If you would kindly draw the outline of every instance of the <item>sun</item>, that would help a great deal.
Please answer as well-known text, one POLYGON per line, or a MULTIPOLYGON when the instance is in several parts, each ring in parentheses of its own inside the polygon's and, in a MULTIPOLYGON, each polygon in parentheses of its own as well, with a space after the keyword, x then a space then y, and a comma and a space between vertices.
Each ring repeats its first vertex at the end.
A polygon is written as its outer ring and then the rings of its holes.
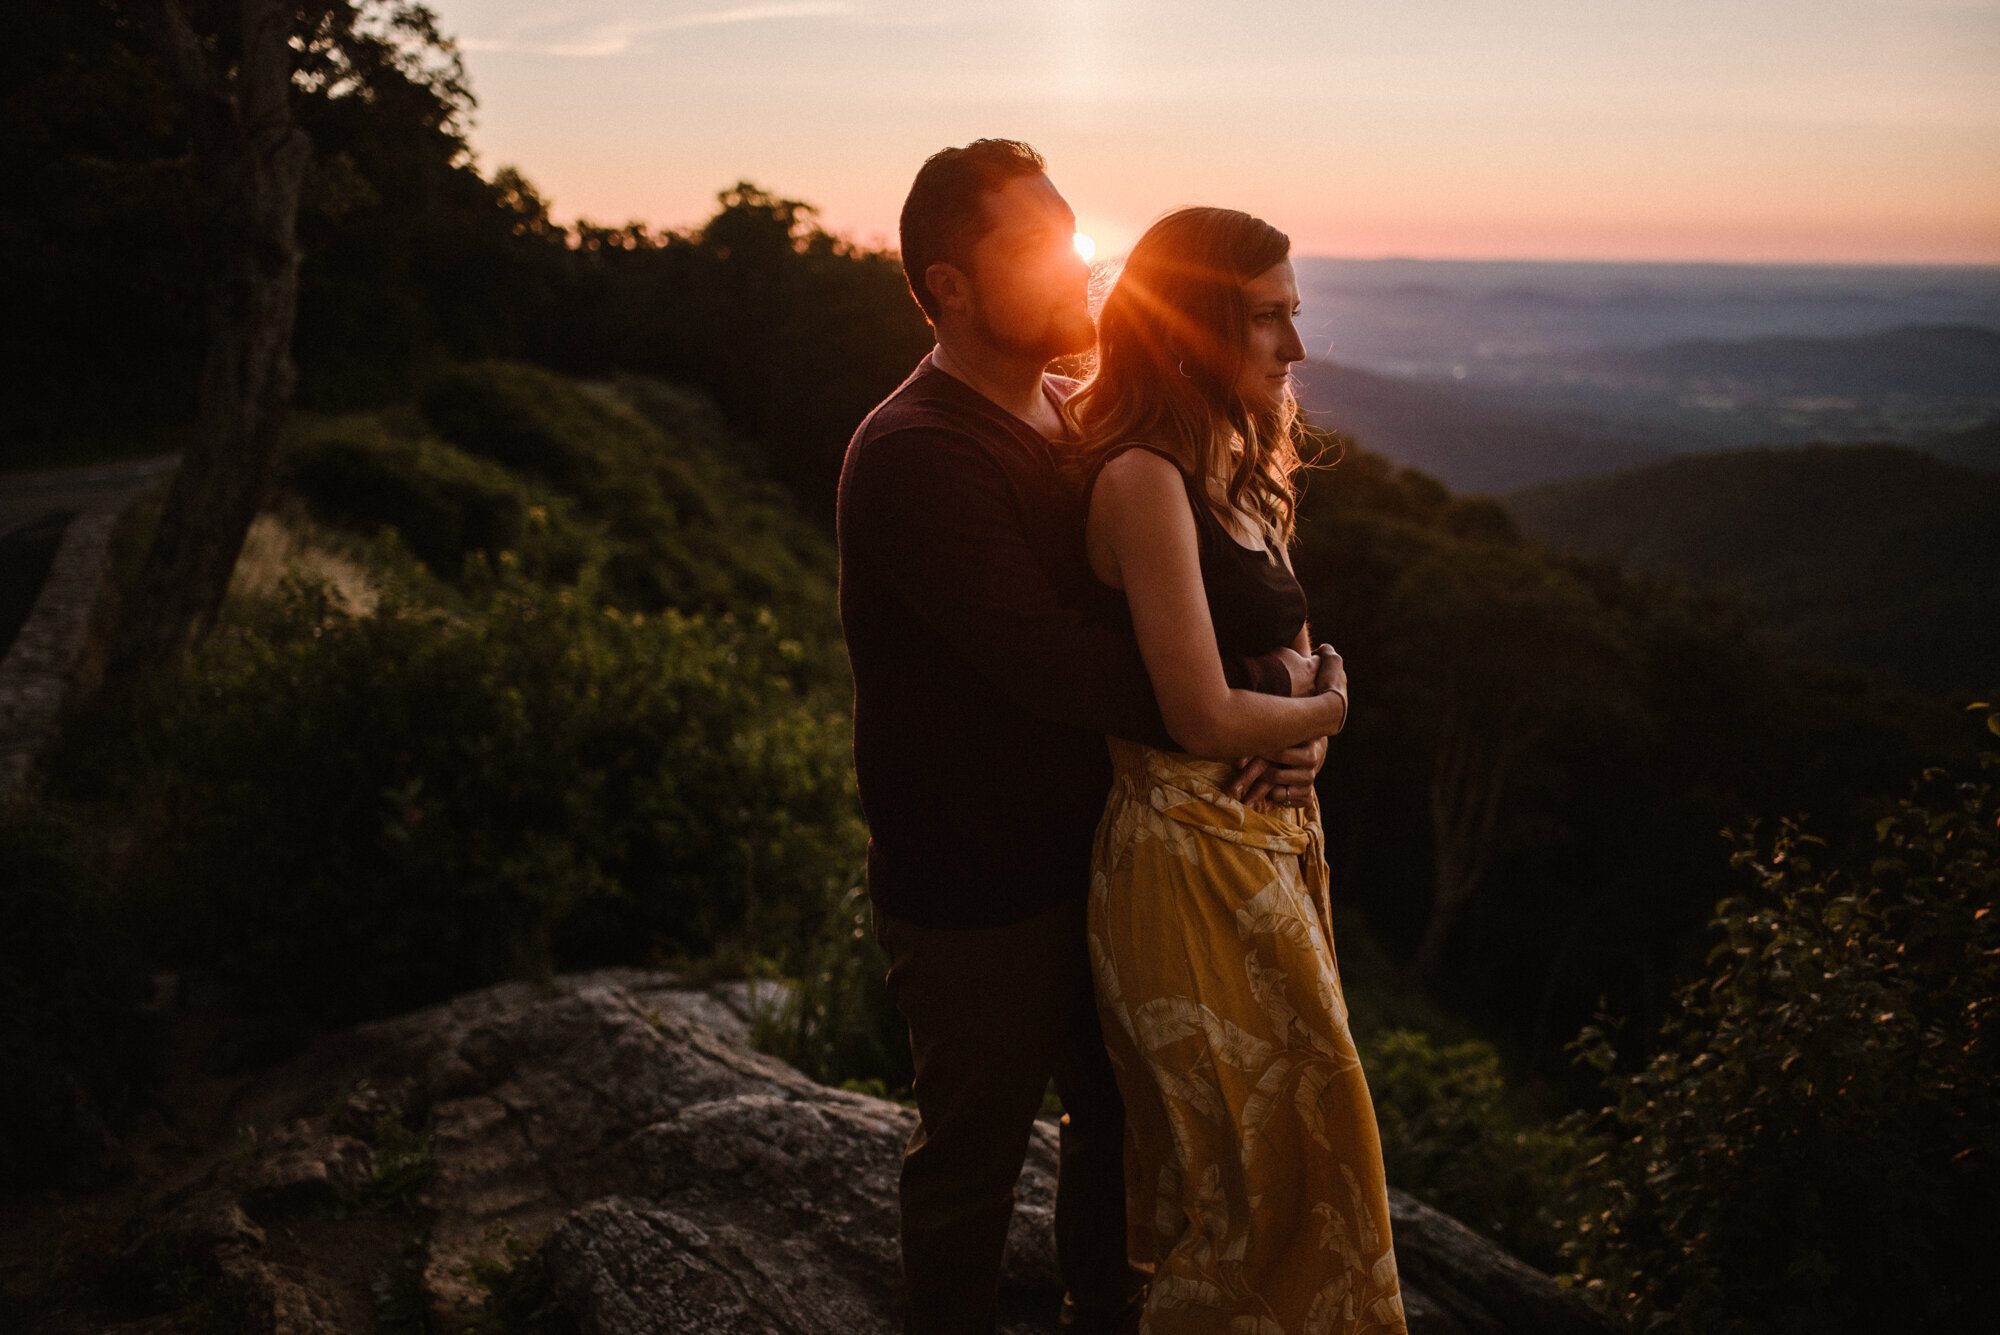
POLYGON ((1094 257, 1095 245, 1091 237, 1080 232, 1074 233, 1073 242, 1075 248, 1082 259, 1087 262, 1094 257))

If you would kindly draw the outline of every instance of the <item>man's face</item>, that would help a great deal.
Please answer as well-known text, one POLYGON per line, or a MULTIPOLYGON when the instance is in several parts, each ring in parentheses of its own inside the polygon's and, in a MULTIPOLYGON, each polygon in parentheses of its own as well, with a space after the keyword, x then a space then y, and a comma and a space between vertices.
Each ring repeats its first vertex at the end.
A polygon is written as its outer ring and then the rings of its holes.
POLYGON ((971 317, 979 334, 994 347, 1029 358, 1050 359, 1090 349, 1096 335, 1087 304, 1089 269, 1075 247, 1075 215, 1045 174, 1016 177, 984 198, 991 229, 973 246, 969 256, 971 317))

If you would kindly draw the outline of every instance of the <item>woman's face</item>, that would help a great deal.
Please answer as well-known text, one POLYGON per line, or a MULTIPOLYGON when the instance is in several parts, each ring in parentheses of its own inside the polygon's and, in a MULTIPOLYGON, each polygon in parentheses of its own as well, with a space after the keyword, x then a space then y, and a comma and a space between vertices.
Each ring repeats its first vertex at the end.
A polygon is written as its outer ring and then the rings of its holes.
POLYGON ((1253 412, 1272 412, 1280 406, 1288 384, 1290 367, 1306 356, 1294 323, 1300 300, 1292 265, 1286 259, 1244 284, 1248 313, 1246 341, 1235 390, 1247 409, 1253 412))

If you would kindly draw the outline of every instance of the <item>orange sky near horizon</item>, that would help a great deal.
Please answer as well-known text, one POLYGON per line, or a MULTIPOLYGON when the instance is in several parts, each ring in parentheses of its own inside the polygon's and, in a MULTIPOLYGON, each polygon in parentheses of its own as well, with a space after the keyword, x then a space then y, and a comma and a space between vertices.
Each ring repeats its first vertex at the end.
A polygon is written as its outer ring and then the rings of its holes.
POLYGON ((1103 255, 1121 252, 1154 216, 1183 203, 1220 203, 1258 213, 1288 232, 1301 255, 2000 265, 2000 0, 1684 0, 1670 7, 1631 0, 1267 0, 1252 12, 1193 0, 855 0, 434 0, 446 31, 459 38, 480 104, 472 136, 483 169, 517 165, 567 218, 687 227, 710 214, 716 191, 742 178, 818 206, 827 227, 868 244, 893 244, 896 213, 912 172, 936 148, 993 133, 1034 142, 1103 255))

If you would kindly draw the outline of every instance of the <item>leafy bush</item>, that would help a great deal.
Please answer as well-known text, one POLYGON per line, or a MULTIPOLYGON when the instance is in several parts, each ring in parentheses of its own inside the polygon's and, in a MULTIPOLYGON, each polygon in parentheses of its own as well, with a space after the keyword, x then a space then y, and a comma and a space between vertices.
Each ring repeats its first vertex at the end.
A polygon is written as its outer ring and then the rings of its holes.
POLYGON ((437 372, 418 411, 405 408, 332 418, 304 415, 295 422, 280 463, 279 483, 322 519, 372 533, 387 525, 441 578, 458 581, 466 557, 515 550, 539 576, 568 582, 587 563, 599 567, 601 596, 626 611, 751 615, 767 607, 812 651, 799 662, 844 697, 848 690, 834 602, 835 557, 826 535, 798 517, 786 494, 744 471, 746 447, 698 396, 652 381, 626 376, 614 386, 585 387, 533 367, 480 362, 437 372))
POLYGON ((800 647, 780 636, 774 620, 626 614, 602 605, 591 578, 565 589, 538 585, 505 558, 492 570, 474 563, 463 615, 425 607, 392 579, 371 614, 348 616, 315 587, 295 582, 266 623, 217 633, 165 701, 149 746, 159 758, 166 813, 143 875, 164 944, 270 1007, 328 1020, 386 1013, 492 980, 673 950, 702 951, 735 936, 780 959, 798 960, 820 927, 825 906, 855 881, 863 844, 842 716, 813 707, 790 677, 800 647))
MULTIPOLYGON (((1789 822, 1772 837, 1743 836, 1734 860, 1757 879, 1756 893, 1720 905, 1709 974, 1681 992, 1655 1053, 1639 1071, 1608 1076, 1613 1102, 1602 1123, 1615 1145, 1603 1167, 1604 1199, 1582 1222, 1572 1253, 1579 1271, 1610 1308, 1669 1330, 1705 1333, 1975 1329, 2000 1293, 1991 1264, 2000 1235, 2000 951, 2000 807, 1993 784, 2000 756, 1984 754, 1976 781, 1929 770, 1895 811, 1878 822, 1874 856, 1842 861, 1789 822)), ((1604 1031, 1586 1031, 1583 1054, 1608 1071, 1617 1057, 1604 1031)))
POLYGON ((1543 1125, 1516 1109, 1503 1080, 1499 1055, 1491 1045, 1478 1040, 1442 1045, 1420 1032, 1395 1029, 1364 1045, 1363 1053, 1389 1180, 1546 1270, 1559 1268, 1562 1236, 1561 1217, 1585 1158, 1587 1141, 1562 1128, 1543 1125))
POLYGON ((518 551, 529 536, 531 515, 544 519, 535 536, 546 566, 557 578, 573 578, 588 557, 601 555, 600 540, 572 518, 569 501, 492 463, 426 435, 398 430, 385 415, 299 420, 280 462, 280 484, 305 500, 319 518, 371 534, 383 527, 394 528, 408 548, 442 577, 456 579, 468 554, 518 551))
MULTIPOLYGON (((421 398, 424 418, 446 438, 464 450, 541 479, 566 493, 603 498, 632 472, 648 472, 625 467, 644 452, 645 442, 637 438, 639 425, 581 394, 572 382, 531 367, 498 363, 480 363, 452 369, 435 377, 421 398)), ((700 508, 700 497, 689 487, 677 499, 689 508, 700 508)))

